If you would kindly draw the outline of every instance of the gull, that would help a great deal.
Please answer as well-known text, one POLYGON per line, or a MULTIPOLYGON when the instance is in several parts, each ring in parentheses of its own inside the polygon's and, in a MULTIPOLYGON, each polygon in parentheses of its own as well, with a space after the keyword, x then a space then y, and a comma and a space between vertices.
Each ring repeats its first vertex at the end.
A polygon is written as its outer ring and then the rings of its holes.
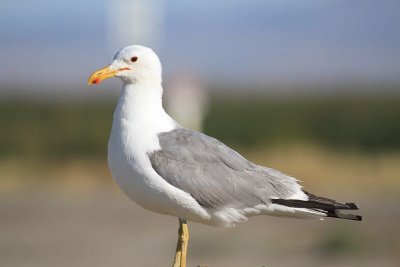
POLYGON ((119 50, 109 65, 95 72, 89 77, 88 85, 97 84, 108 78, 116 77, 122 80, 123 84, 119 100, 114 113, 112 127, 108 145, 108 161, 110 170, 116 182, 129 198, 143 208, 159 213, 176 216, 179 220, 178 240, 173 267, 186 267, 187 246, 189 237, 187 220, 213 226, 234 227, 237 223, 247 221, 249 217, 260 215, 269 215, 283 217, 323 219, 329 217, 360 221, 362 216, 343 213, 339 210, 357 210, 358 206, 353 203, 343 203, 315 195, 303 190, 296 179, 273 169, 252 163, 218 140, 201 133, 182 127, 165 112, 162 105, 162 68, 159 58, 153 50, 144 46, 134 45, 119 50))

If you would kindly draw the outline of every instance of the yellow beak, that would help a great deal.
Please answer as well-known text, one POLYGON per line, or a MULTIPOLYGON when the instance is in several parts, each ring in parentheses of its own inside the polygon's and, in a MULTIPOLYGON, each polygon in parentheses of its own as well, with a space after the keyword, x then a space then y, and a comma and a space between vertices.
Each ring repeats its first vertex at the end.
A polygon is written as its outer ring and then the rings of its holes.
POLYGON ((105 67, 96 71, 89 77, 88 81, 88 85, 96 84, 100 84, 103 80, 114 77, 118 72, 120 70, 113 70, 108 66, 105 67))

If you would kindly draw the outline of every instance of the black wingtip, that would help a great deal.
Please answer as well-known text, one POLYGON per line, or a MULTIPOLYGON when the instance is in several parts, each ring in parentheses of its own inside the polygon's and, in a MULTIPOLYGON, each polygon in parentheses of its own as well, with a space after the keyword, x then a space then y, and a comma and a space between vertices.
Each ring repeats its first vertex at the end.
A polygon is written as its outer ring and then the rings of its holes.
POLYGON ((329 212, 327 213, 327 217, 338 218, 357 221, 362 221, 362 216, 358 215, 350 214, 344 214, 340 212, 337 210, 333 211, 335 212, 329 212))
POLYGON ((359 206, 357 204, 353 203, 345 203, 347 207, 348 206, 350 210, 359 210, 359 206))

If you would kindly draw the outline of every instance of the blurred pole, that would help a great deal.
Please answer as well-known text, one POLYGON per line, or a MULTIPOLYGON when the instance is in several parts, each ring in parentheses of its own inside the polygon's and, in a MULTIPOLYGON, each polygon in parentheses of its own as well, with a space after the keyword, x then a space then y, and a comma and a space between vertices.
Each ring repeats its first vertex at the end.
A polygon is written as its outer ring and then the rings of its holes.
POLYGON ((168 113, 183 126, 194 130, 201 131, 203 127, 203 121, 209 106, 209 100, 207 91, 201 85, 198 78, 194 74, 190 74, 186 72, 183 72, 178 75, 173 76, 168 85, 164 93, 165 105, 168 113))
POLYGON ((110 46, 115 50, 129 45, 138 44, 156 48, 161 46, 164 33, 164 8, 163 1, 159 0, 107 0, 107 14, 106 18, 107 22, 107 36, 110 46))

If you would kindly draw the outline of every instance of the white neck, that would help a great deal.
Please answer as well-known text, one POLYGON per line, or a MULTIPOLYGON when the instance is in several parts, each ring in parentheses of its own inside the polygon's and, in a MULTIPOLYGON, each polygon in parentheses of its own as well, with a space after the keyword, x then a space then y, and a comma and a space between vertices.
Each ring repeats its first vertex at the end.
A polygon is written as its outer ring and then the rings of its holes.
POLYGON ((159 148, 158 138, 157 135, 161 132, 171 131, 177 127, 177 123, 167 115, 162 106, 162 94, 163 90, 161 84, 157 83, 147 83, 124 84, 119 101, 114 114, 112 130, 110 138, 110 142, 122 142, 124 146, 134 147, 135 151, 150 152, 159 148))

